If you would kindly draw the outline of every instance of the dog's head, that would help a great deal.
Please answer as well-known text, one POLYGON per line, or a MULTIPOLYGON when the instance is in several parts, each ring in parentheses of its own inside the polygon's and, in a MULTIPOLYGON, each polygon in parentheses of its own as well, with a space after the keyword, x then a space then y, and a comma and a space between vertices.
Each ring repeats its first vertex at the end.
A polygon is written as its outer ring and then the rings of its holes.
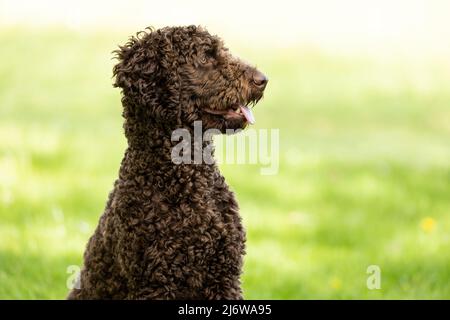
POLYGON ((268 80, 264 74, 230 54, 219 37, 210 35, 204 28, 193 26, 187 27, 168 27, 154 31, 140 32, 116 52, 119 62, 114 68, 115 86, 122 88, 123 93, 124 115, 127 120, 155 123, 170 129, 193 126, 194 121, 201 121, 204 129, 218 129, 224 133, 227 129, 240 129, 255 121, 250 107, 261 99, 268 80))

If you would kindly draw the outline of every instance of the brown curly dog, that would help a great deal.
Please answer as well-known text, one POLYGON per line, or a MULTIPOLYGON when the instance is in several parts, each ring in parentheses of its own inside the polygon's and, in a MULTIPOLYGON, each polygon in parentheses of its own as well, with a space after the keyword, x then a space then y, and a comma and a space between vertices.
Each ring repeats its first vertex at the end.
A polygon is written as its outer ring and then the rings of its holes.
MULTIPOLYGON (((217 129, 224 133, 228 129, 242 129, 254 120, 248 105, 257 102, 262 96, 268 79, 260 72, 231 55, 218 37, 211 35, 201 27, 189 26, 185 27, 171 27, 140 32, 115 52, 119 62, 114 68, 115 86, 121 88, 125 134, 128 141, 128 146, 121 164, 120 171, 96 230, 87 245, 78 288, 69 293, 68 299, 243 299, 240 282, 245 236, 234 195, 229 189, 216 164, 175 164, 171 158, 172 149, 178 142, 171 140, 172 131, 181 128, 194 132, 194 121, 202 121, 202 130, 217 129)), ((204 141, 202 147, 208 146, 212 141, 204 141)))

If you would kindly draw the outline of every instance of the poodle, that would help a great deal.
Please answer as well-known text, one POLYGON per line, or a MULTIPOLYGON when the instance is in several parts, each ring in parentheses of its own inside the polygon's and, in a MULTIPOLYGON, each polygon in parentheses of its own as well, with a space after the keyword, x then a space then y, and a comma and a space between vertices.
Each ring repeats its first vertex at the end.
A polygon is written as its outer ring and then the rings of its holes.
MULTIPOLYGON (((229 189, 215 162, 198 164, 176 163, 172 160, 172 149, 178 143, 171 138, 175 129, 183 129, 193 133, 194 122, 201 121, 203 131, 214 129, 221 133, 244 128, 254 120, 249 105, 257 103, 261 99, 268 80, 264 74, 230 54, 219 37, 211 35, 203 27, 187 26, 183 27, 167 27, 156 30, 149 28, 132 36, 126 44, 114 52, 119 62, 113 68, 114 86, 121 89, 125 133, 128 143, 113 190, 110 194, 104 212, 94 233, 89 240, 84 255, 84 263, 79 276, 79 285, 70 291, 67 299, 243 299, 240 278, 245 250, 245 235, 234 194, 229 189)), ((212 147, 212 141, 202 141, 201 147, 212 147)))

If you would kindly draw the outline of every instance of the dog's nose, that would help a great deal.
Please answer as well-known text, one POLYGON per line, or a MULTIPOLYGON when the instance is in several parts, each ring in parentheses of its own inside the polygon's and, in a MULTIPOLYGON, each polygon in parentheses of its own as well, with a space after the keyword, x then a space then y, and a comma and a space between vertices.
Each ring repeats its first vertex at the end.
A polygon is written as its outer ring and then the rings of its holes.
POLYGON ((260 88, 265 88, 266 85, 268 81, 268 78, 262 73, 260 71, 256 71, 253 75, 253 81, 256 86, 260 88))

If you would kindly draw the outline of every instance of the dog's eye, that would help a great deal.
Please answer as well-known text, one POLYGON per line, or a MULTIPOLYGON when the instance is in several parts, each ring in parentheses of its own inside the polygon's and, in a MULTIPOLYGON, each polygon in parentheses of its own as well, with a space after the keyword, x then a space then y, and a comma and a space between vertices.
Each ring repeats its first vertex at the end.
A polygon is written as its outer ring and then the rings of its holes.
POLYGON ((209 63, 208 62, 208 57, 207 59, 206 55, 201 55, 200 58, 200 63, 205 64, 209 63))

